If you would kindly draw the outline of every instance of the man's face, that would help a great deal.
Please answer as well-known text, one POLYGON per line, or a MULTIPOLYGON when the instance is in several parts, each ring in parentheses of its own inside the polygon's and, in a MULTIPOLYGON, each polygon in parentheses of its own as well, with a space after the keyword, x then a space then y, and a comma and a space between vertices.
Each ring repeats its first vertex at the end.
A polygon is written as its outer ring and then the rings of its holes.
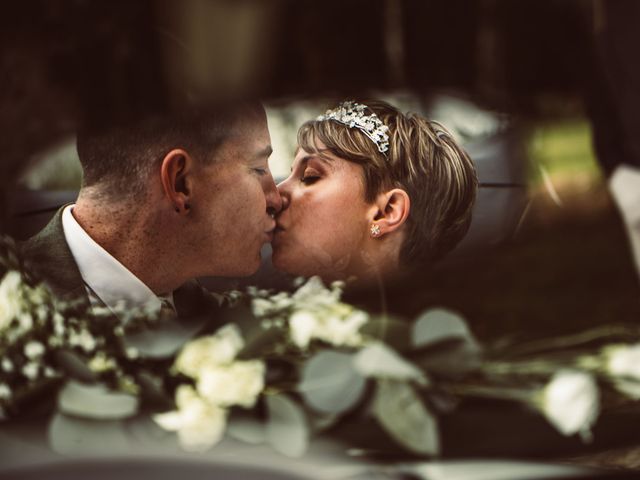
POLYGON ((192 214, 197 223, 197 231, 191 247, 201 261, 198 275, 243 276, 254 274, 261 264, 260 251, 263 244, 271 241, 275 224, 273 214, 281 209, 281 201, 268 165, 268 159, 271 153, 270 138, 264 114, 259 117, 254 114, 239 122, 234 130, 234 134, 222 145, 216 154, 216 158, 210 165, 200 165, 194 173, 192 214))

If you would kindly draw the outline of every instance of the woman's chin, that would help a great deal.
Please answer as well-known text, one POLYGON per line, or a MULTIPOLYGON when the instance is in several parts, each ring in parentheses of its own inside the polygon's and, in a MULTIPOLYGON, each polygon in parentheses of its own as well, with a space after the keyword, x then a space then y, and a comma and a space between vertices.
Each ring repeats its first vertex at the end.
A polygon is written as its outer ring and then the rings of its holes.
POLYGON ((272 263, 275 268, 280 271, 293 276, 299 276, 306 277, 319 276, 324 279, 327 275, 319 265, 309 263, 309 258, 301 255, 299 256, 293 255, 274 249, 272 256, 272 263))

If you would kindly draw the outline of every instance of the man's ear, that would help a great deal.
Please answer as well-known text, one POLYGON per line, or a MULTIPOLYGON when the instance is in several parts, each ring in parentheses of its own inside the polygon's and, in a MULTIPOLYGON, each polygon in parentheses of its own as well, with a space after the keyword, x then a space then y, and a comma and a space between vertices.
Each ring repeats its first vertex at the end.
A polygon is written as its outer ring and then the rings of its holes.
POLYGON ((173 149, 162 160, 160 172, 162 187, 165 195, 177 213, 187 213, 191 207, 190 202, 191 189, 190 186, 191 181, 190 174, 193 168, 193 159, 187 152, 181 149, 173 149))
POLYGON ((392 232, 400 228, 406 221, 409 215, 410 209, 410 199, 408 193, 402 189, 396 188, 377 195, 375 202, 375 208, 372 212, 371 226, 377 225, 371 230, 375 237, 379 237, 392 232))

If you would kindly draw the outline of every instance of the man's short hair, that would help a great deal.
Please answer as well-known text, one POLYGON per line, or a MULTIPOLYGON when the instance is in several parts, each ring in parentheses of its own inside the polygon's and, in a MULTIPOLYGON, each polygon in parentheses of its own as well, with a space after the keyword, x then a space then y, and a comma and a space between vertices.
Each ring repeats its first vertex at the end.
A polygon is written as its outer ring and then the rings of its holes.
POLYGON ((235 132, 241 118, 259 115, 264 116, 264 110, 260 102, 244 102, 179 113, 150 116, 136 121, 107 128, 80 130, 77 139, 77 149, 83 172, 82 187, 99 186, 102 194, 135 197, 142 195, 145 191, 149 176, 170 150, 177 148, 183 148, 198 161, 207 164, 215 161, 217 151, 235 132))

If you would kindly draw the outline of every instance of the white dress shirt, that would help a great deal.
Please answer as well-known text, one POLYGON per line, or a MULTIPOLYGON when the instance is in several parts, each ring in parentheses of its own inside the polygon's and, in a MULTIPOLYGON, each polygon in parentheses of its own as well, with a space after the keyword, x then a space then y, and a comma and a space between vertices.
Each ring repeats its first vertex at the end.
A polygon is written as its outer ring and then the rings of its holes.
POLYGON ((168 300, 173 307, 173 294, 159 298, 153 291, 88 235, 72 215, 73 205, 69 205, 62 212, 62 224, 65 238, 83 279, 92 305, 106 305, 112 312, 117 313, 117 306, 123 302, 129 308, 145 307, 159 310, 162 304, 161 300, 168 300))

